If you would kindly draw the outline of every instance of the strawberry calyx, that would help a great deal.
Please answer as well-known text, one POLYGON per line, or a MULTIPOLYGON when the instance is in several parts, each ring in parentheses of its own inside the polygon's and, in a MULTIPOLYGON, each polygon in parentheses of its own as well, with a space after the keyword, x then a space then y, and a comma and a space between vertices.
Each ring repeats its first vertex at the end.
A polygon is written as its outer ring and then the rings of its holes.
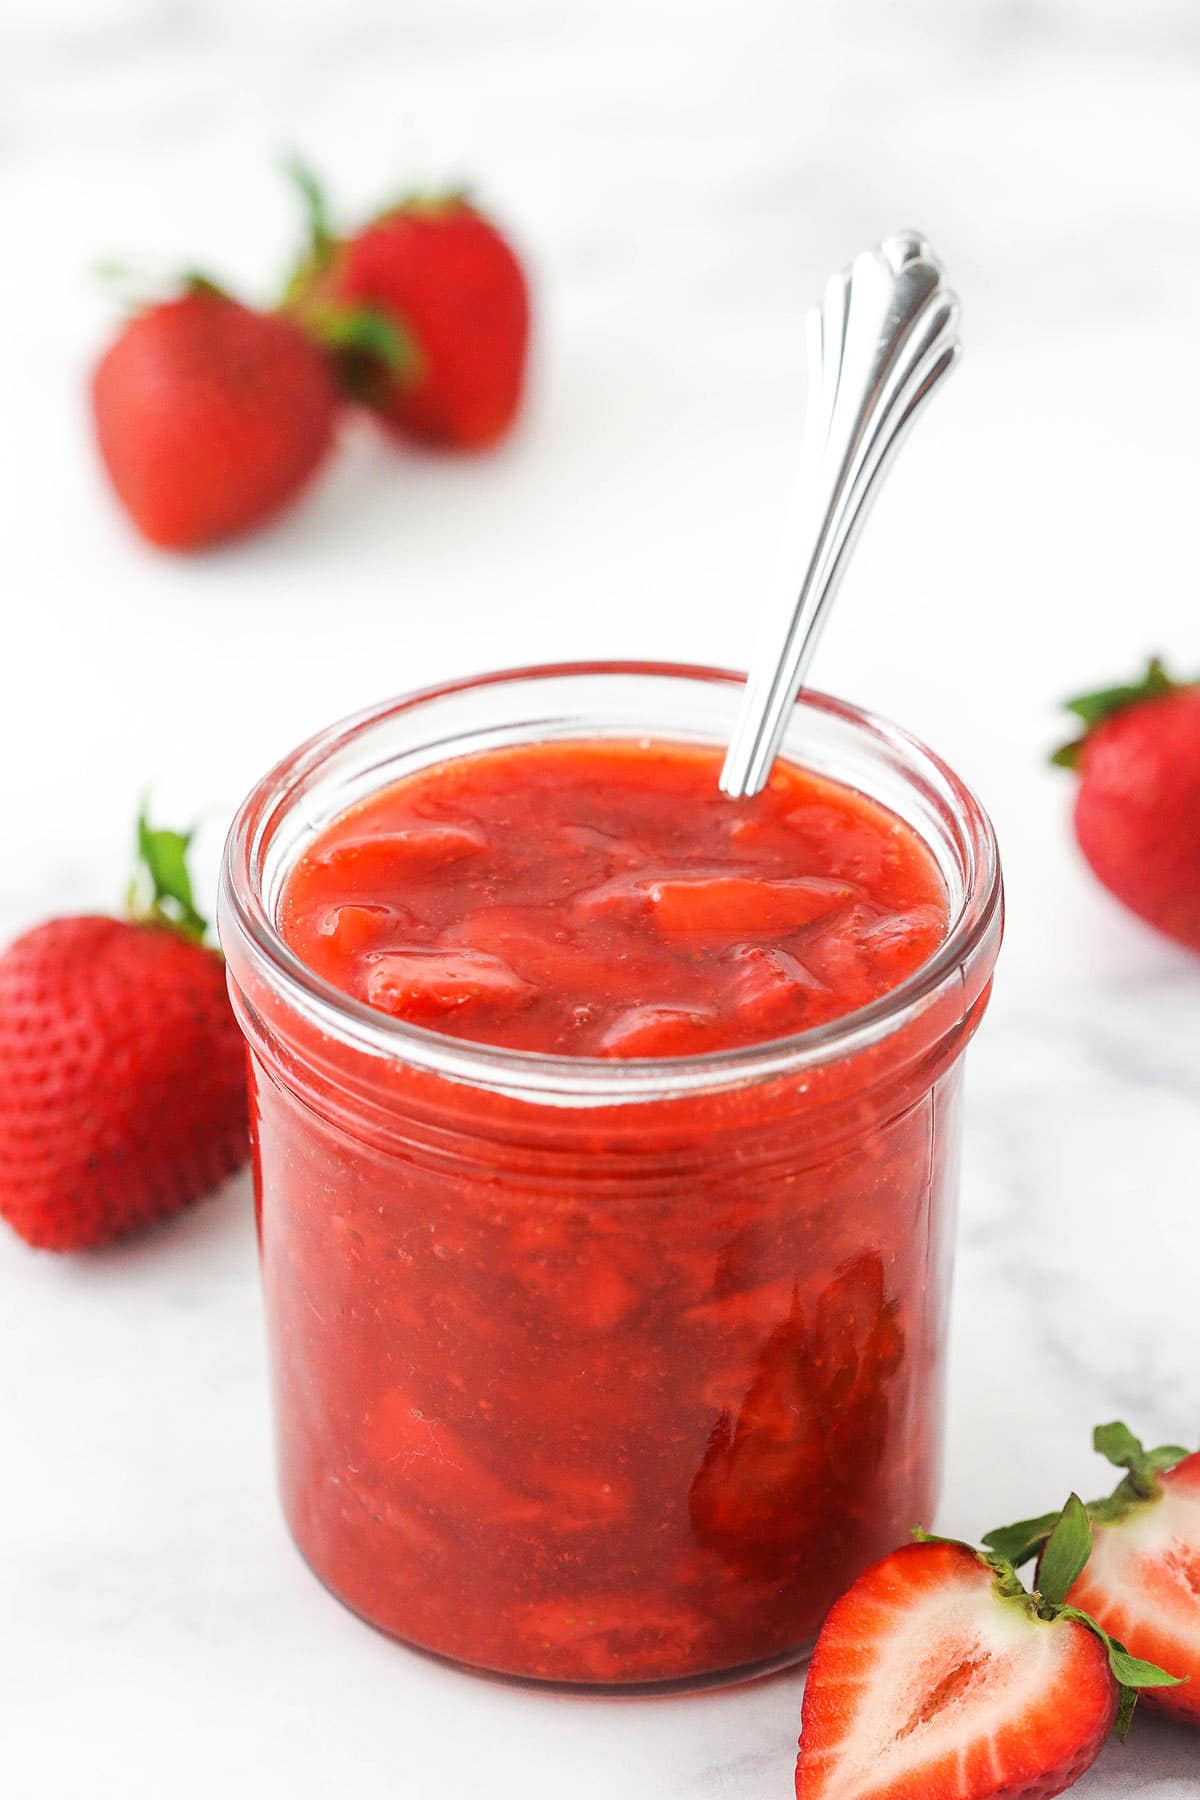
POLYGON ((399 382, 409 385, 418 378, 424 363, 415 338, 393 318, 371 307, 343 306, 316 298, 292 315, 310 337, 330 356, 341 390, 351 398, 365 401, 380 388, 399 382))
POLYGON ((165 927, 198 944, 203 943, 210 923, 196 908, 187 857, 195 832, 184 833, 152 826, 144 803, 137 820, 137 860, 127 896, 128 913, 135 922, 165 927))
POLYGON ((416 189, 408 191, 382 207, 371 218, 369 224, 379 224, 396 218, 413 217, 435 219, 471 206, 473 202, 472 192, 466 185, 441 189, 416 189))
POLYGON ((94 266, 94 273, 97 279, 111 288, 122 306, 129 311, 142 311, 170 300, 199 295, 231 302, 235 298, 225 286, 205 270, 191 266, 179 268, 154 267, 107 258, 94 266))
POLYGON ((1126 1474, 1109 1500, 1097 1503, 1090 1516, 1100 1522, 1109 1522, 1122 1513, 1113 1511, 1115 1503, 1127 1510, 1138 1503, 1157 1500, 1161 1494, 1160 1474, 1173 1468, 1191 1453, 1185 1448, 1171 1443, 1148 1450, 1123 1422, 1115 1421, 1095 1428, 1092 1447, 1115 1467, 1127 1470, 1126 1474))
POLYGON ((1088 1628, 1104 1646, 1111 1672, 1120 1690, 1115 1730, 1122 1741, 1126 1737, 1140 1689, 1179 1686, 1182 1680, 1149 1661, 1134 1656, 1087 1612, 1067 1604, 1068 1594, 1089 1560, 1092 1548, 1092 1531, 1089 1510, 1077 1494, 1072 1493, 1047 1532, 1034 1589, 1024 1585, 1012 1560, 991 1542, 1001 1533, 990 1533, 982 1540, 990 1547, 983 1551, 957 1540, 933 1536, 918 1528, 912 1534, 918 1542, 949 1544, 968 1551, 993 1574, 998 1598, 1021 1609, 1028 1617, 1048 1623, 1064 1618, 1088 1628))
POLYGON ((1149 660, 1144 674, 1136 682, 1116 685, 1072 698, 1063 703, 1066 710, 1076 715, 1084 727, 1083 733, 1054 752, 1050 759, 1053 765, 1073 769, 1077 766, 1083 746, 1094 729, 1115 713, 1148 701, 1158 699, 1194 684, 1178 681, 1169 674, 1161 658, 1154 656, 1149 660))
MULTIPOLYGON (((1109 1496, 1087 1503, 1086 1512, 1091 1524, 1112 1525, 1161 1497, 1160 1474, 1174 1467, 1191 1453, 1179 1445, 1162 1445, 1148 1451, 1123 1422, 1117 1421, 1095 1427, 1092 1447, 1113 1465, 1127 1472, 1109 1496)), ((1054 1512, 989 1531, 982 1540, 990 1551, 1018 1568, 1043 1552, 1061 1514, 1054 1512)))
POLYGON ((303 204, 307 230, 307 242, 285 283, 281 309, 329 356, 340 390, 350 399, 366 403, 398 384, 411 385, 420 377, 424 364, 416 340, 400 321, 374 307, 344 304, 330 297, 340 240, 335 229, 324 186, 308 164, 294 156, 283 165, 303 204))

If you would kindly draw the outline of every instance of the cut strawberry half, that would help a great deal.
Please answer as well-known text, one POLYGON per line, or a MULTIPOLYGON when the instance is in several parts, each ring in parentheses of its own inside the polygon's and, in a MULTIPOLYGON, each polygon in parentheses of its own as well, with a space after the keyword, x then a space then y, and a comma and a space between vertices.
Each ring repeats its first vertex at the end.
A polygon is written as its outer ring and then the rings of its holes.
POLYGON ((1091 1546, 1084 1505, 1072 1495, 1047 1546, 1041 1590, 1029 1594, 1006 1561, 955 1543, 926 1537, 889 1555, 865 1573, 830 1611, 817 1643, 805 1693, 796 1782, 797 1800, 1047 1800, 1072 1785, 1098 1755, 1119 1715, 1127 1722, 1134 1689, 1171 1678, 1130 1657, 1083 1613, 1062 1603, 1091 1546))
MULTIPOLYGON (((1110 1497, 1090 1503, 1087 1510, 1093 1530, 1092 1555, 1070 1590, 1070 1598, 1137 1656, 1157 1663, 1182 1680, 1147 1693, 1147 1703, 1180 1720, 1200 1725, 1200 1455, 1170 1444, 1147 1450, 1123 1423, 1116 1422, 1096 1428, 1093 1447, 1126 1474, 1110 1497)), ((1047 1515, 990 1533, 985 1541, 1018 1564, 1038 1555, 1044 1561, 1046 1539, 1058 1516, 1047 1515)))

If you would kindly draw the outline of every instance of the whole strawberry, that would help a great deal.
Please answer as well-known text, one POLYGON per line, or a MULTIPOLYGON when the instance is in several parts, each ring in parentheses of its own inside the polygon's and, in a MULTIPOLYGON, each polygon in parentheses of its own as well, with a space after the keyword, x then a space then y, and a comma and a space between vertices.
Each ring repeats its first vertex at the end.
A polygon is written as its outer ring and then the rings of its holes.
POLYGON ((0 956, 0 1214, 31 1246, 64 1252, 92 1247, 166 1215, 205 1194, 249 1154, 244 1048, 228 999, 223 960, 201 942, 206 925, 195 910, 185 862, 188 839, 180 834, 152 831, 142 819, 138 836, 154 889, 150 908, 140 921, 83 915, 54 919, 25 933, 0 956))
POLYGON ((403 435, 442 447, 471 451, 493 445, 508 431, 519 409, 524 383, 530 327, 529 289, 519 260, 500 230, 462 194, 408 197, 349 236, 336 238, 330 230, 322 194, 308 171, 296 170, 310 210, 311 248, 288 293, 295 314, 322 332, 326 307, 376 317, 396 333, 390 355, 374 364, 354 346, 343 364, 348 386, 389 427, 403 435))
POLYGON ((1078 770, 1080 781, 1074 808, 1075 832, 1084 855, 1100 881, 1134 913, 1189 948, 1200 951, 1200 685, 1175 683, 1155 658, 1139 683, 1105 690, 1066 703, 1085 724, 1085 735, 1056 754, 1055 762, 1078 770))
POLYGON ((91 394, 98 446, 116 492, 141 534, 157 546, 190 551, 252 529, 287 507, 317 470, 333 441, 338 395, 324 354, 289 317, 248 309, 205 281, 195 280, 180 297, 141 310, 122 329, 94 371, 91 394))

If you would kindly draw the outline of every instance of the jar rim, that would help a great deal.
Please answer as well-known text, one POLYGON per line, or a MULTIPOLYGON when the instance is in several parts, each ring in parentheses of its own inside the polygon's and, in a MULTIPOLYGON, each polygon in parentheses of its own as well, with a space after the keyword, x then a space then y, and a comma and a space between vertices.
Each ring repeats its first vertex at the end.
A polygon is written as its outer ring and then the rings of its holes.
POLYGON ((998 849, 990 819, 967 785, 916 737, 882 717, 822 692, 805 689, 795 707, 832 716, 864 734, 895 757, 910 779, 933 777, 950 807, 957 848, 967 867, 961 903, 939 948, 903 981, 866 1005, 802 1032, 734 1048, 666 1058, 608 1058, 549 1054, 450 1037, 382 1012, 342 990, 309 967, 288 945, 266 903, 262 880, 265 847, 294 790, 352 740, 390 719, 438 701, 502 684, 581 677, 651 677, 740 686, 745 675, 719 667, 650 661, 606 660, 522 666, 429 686, 354 713, 310 738, 268 770, 243 801, 226 837, 217 919, 227 958, 234 940, 287 1003, 326 1036, 350 1042, 356 1049, 459 1082, 527 1099, 581 1105, 659 1100, 795 1075, 866 1051, 917 1018, 966 967, 998 947, 1003 898, 998 849))

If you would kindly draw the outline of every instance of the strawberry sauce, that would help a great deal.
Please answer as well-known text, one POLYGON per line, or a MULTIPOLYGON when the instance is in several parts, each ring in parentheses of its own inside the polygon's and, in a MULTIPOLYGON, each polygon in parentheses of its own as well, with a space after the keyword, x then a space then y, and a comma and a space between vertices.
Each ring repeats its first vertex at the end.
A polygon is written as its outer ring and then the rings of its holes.
MULTIPOLYGON (((356 1104, 335 1046, 307 1026, 283 1061, 251 1056, 262 1247, 286 1511, 303 1553, 333 1592, 390 1634, 472 1666, 546 1682, 624 1687, 721 1679, 791 1660, 810 1644, 827 1608, 858 1573, 930 1516, 936 1489, 960 1054, 971 1025, 955 1019, 790 1075, 621 1105, 539 1105, 384 1058, 355 1063, 356 1104)), ((382 1014, 461 1041, 608 1062, 618 1083, 624 1060, 723 1052, 823 1026, 887 994, 932 956, 948 932, 948 899, 931 852, 901 819, 852 789, 784 764, 757 798, 734 802, 719 794, 717 752, 665 742, 537 744, 458 758, 381 789, 323 830, 288 874, 276 912, 281 937, 312 971, 382 1014)))
POLYGON ((711 750, 668 745, 567 743, 487 753, 435 767, 373 796, 329 827, 289 877, 279 921, 289 943, 317 973, 381 1010, 453 1036, 525 1050, 566 1055, 653 1057, 699 1054, 781 1036, 826 1023, 880 996, 927 959, 946 932, 947 899, 929 851, 899 819, 852 790, 781 764, 763 794, 734 804, 718 790, 719 758, 711 750))

